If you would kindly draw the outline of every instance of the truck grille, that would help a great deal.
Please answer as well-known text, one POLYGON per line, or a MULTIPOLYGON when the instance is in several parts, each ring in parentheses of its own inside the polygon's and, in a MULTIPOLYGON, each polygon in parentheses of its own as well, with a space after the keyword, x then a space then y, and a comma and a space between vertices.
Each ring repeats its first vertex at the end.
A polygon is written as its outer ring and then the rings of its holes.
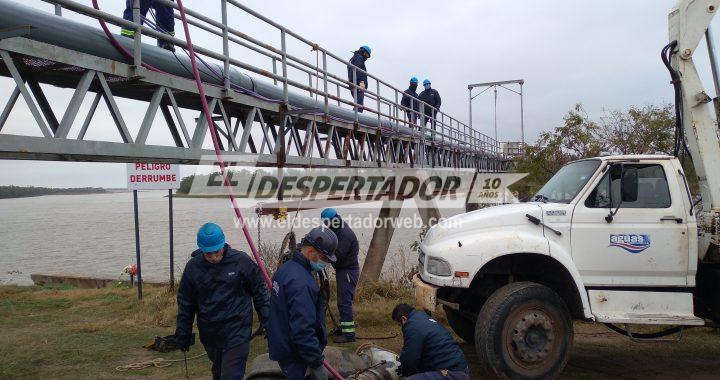
POLYGON ((418 267, 419 273, 424 273, 425 260, 425 256, 426 256, 424 252, 420 251, 418 259, 419 264, 418 267))

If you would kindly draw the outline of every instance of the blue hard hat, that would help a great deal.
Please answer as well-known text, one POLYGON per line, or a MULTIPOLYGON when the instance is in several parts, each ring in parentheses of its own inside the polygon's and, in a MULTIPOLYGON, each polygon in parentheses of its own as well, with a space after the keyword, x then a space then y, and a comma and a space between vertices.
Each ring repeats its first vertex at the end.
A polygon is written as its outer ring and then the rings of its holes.
POLYGON ((324 220, 328 220, 332 219, 338 215, 336 209, 332 208, 325 208, 321 213, 321 219, 324 220))
POLYGON ((426 79, 423 81, 423 85, 426 85, 431 84, 430 80, 426 79))
POLYGON ((209 223, 204 224, 199 230, 197 236, 197 244, 199 249, 204 253, 209 253, 216 252, 225 246, 225 236, 220 226, 214 223, 209 223))
POLYGON ((337 237, 328 227, 320 226, 313 229, 303 238, 302 243, 304 245, 308 244, 316 249, 328 259, 332 263, 336 262, 337 258, 334 253, 337 247, 338 242, 337 237))
POLYGON ((417 77, 413 77, 410 79, 410 83, 414 83, 415 84, 419 83, 419 81, 417 77))
POLYGON ((371 56, 371 48, 369 46, 365 45, 364 45, 360 47, 360 50, 363 50, 367 52, 369 56, 370 54, 371 56))

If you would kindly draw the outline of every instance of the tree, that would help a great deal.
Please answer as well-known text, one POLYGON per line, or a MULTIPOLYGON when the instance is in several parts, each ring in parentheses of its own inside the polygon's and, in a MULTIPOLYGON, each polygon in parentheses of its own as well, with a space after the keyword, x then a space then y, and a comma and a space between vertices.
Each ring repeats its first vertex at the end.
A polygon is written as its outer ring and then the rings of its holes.
POLYGON ((632 106, 626 111, 614 110, 606 113, 601 119, 601 128, 598 136, 605 146, 609 148, 611 153, 620 154, 649 154, 658 153, 673 155, 674 139, 674 110, 672 105, 667 104, 662 106, 647 105, 641 108, 632 106))

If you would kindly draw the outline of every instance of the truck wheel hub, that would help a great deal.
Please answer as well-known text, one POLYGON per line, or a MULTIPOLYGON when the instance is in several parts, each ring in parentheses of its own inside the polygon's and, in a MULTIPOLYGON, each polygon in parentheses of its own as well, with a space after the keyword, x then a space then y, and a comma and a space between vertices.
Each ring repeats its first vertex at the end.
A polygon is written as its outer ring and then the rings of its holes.
POLYGON ((537 311, 532 311, 517 319, 516 323, 512 331, 512 340, 514 344, 518 358, 529 364, 541 362, 548 356, 554 340, 553 326, 550 320, 544 313, 537 311))

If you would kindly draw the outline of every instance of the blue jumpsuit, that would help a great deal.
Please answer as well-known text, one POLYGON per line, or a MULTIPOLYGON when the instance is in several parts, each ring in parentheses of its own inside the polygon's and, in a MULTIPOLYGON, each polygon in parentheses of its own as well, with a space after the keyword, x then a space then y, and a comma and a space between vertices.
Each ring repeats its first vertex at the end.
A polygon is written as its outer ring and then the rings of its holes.
POLYGON ((359 246, 358 240, 355 234, 345 221, 341 221, 340 227, 336 229, 331 228, 336 235, 338 240, 338 244, 335 253, 337 260, 333 265, 336 272, 337 296, 337 305, 340 316, 340 327, 344 335, 349 338, 355 338, 355 327, 353 311, 353 304, 356 287, 358 282, 360 273, 358 260, 359 246))
POLYGON ((464 380, 469 379, 469 368, 463 353, 458 344, 442 326, 422 311, 412 311, 408 317, 408 321, 402 326, 403 338, 403 345, 400 356, 402 374, 412 380, 428 380, 443 379, 464 380))
MULTIPOLYGON (((157 25, 163 32, 173 36, 175 35, 175 29, 174 8, 157 3, 152 0, 140 0, 140 12, 142 16, 146 16, 151 6, 155 11, 157 19, 157 25)), ((133 21, 133 0, 126 0, 126 7, 122 17, 128 21, 133 21)), ((123 36, 132 37, 134 36, 134 30, 122 28, 121 33, 123 36)))
POLYGON ((298 249, 293 254, 292 258, 278 269, 273 277, 270 301, 270 315, 268 333, 268 342, 270 359, 278 362, 288 380, 304 380, 307 368, 317 368, 322 365, 324 359, 323 351, 327 343, 327 337, 325 323, 325 316, 324 299, 320 292, 319 286, 312 273, 309 260, 298 249))
MULTIPOLYGON (((361 51, 356 51, 350 60, 347 67, 348 71, 348 81, 357 85, 364 81, 366 89, 368 85, 368 78, 366 73, 353 69, 356 67, 364 71, 367 71, 365 64, 366 59, 361 51)), ((364 91, 361 87, 353 88, 349 88, 352 96, 355 97, 355 90, 357 90, 357 97, 354 101, 362 106, 364 103, 364 91)), ((359 113, 363 113, 363 108, 357 108, 359 113)))

